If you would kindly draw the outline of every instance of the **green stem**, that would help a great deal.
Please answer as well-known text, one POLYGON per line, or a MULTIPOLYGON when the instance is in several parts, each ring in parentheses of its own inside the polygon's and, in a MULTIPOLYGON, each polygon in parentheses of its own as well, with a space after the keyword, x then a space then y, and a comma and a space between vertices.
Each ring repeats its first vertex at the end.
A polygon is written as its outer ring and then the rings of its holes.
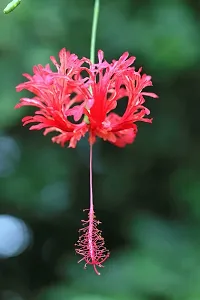
MULTIPOLYGON (((90 51, 90 60, 92 63, 93 65, 95 62, 95 49, 96 39, 97 27, 99 14, 100 0, 95 0, 94 7, 93 15, 92 28, 91 38, 90 51)), ((85 123, 89 124, 89 120, 87 116, 85 114, 84 119, 85 123)), ((89 89, 92 94, 92 90, 90 86, 89 89)))
POLYGON ((93 65, 95 62, 95 49, 96 39, 97 27, 99 14, 100 0, 95 0, 94 9, 93 17, 92 28, 91 40, 90 49, 90 59, 93 65))

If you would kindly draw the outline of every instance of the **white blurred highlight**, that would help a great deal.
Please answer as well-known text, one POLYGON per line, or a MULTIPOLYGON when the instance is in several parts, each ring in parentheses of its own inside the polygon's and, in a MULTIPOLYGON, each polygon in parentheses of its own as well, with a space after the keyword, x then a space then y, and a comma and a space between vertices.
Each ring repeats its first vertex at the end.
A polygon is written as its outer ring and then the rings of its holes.
POLYGON ((31 238, 31 234, 30 231, 25 223, 21 220, 15 217, 8 215, 0 215, 0 258, 7 258, 19 255, 20 254, 27 248, 30 243, 31 238))

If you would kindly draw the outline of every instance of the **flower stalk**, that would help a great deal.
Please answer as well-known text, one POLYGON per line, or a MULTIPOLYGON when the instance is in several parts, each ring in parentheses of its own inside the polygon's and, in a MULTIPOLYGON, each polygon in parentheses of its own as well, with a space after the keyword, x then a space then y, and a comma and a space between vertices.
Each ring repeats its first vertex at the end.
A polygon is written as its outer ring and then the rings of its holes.
POLYGON ((94 65, 95 61, 95 47, 96 43, 97 27, 99 14, 100 6, 100 0, 95 0, 94 7, 93 17, 92 28, 91 38, 90 51, 90 60, 94 65))

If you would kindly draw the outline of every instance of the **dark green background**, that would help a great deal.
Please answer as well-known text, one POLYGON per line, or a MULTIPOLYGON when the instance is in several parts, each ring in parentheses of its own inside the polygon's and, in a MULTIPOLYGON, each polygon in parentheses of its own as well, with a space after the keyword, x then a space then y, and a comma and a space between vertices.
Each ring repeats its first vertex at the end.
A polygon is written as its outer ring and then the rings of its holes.
MULTIPOLYGON (((7 4, 7 0, 2 0, 0 19, 0 213, 14 216, 24 221, 29 228, 31 239, 28 247, 19 255, 12 257, 0 257, 0 299, 7 300, 133 300, 200 300, 200 139, 199 135, 200 85, 200 1, 196 0, 134 0, 102 0, 96 48, 104 50, 107 61, 117 59, 125 50, 137 57, 136 68, 143 66, 144 72, 153 76, 154 87, 150 89, 159 95, 159 100, 149 99, 146 104, 151 110, 151 115, 154 119, 153 124, 139 124, 139 133, 134 144, 121 149, 99 140, 94 147, 94 198, 97 218, 102 221, 102 228, 107 246, 111 251, 111 258, 106 262, 101 277, 96 276, 91 267, 83 271, 83 265, 77 264, 78 257, 74 252, 74 244, 77 240, 80 221, 87 215, 81 210, 89 206, 89 155, 87 139, 82 140, 75 149, 62 148, 51 142, 50 136, 44 137, 41 131, 30 132, 27 127, 22 127, 21 118, 33 111, 26 108, 14 110, 14 106, 25 93, 15 93, 15 86, 24 80, 21 74, 25 72, 32 73, 32 65, 49 63, 49 55, 56 55, 63 46, 80 56, 89 56, 90 37, 92 21, 93 0, 23 0, 20 6, 9 15, 3 15, 3 9, 7 4)), ((5 242, 1 239, 0 246, 5 242)), ((8 233, 7 239, 12 238, 8 233)))

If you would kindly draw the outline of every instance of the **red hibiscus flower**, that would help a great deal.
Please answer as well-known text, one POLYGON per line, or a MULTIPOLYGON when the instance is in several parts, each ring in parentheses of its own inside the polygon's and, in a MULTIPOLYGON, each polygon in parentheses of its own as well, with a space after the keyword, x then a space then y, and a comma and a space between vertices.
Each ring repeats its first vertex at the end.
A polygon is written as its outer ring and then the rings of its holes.
POLYGON ((50 132, 54 132, 58 133, 51 140, 63 146, 68 142, 70 147, 75 148, 78 141, 84 136, 86 132, 89 132, 90 153, 90 207, 88 215, 88 220, 82 220, 83 227, 80 231, 80 236, 76 245, 76 253, 83 257, 80 261, 85 260, 85 267, 89 264, 93 265, 95 272, 100 275, 96 267, 103 267, 102 263, 109 257, 109 252, 104 245, 104 240, 101 235, 101 231, 97 228, 100 222, 96 220, 94 211, 92 185, 92 146, 97 136, 112 143, 119 147, 122 147, 133 142, 137 133, 137 127, 136 122, 140 121, 152 123, 152 119, 147 118, 150 112, 144 105, 145 100, 144 96, 157 98, 156 94, 142 91, 145 87, 152 86, 151 77, 145 74, 141 75, 142 70, 136 71, 132 65, 135 59, 126 52, 117 60, 113 60, 110 64, 105 60, 101 49, 98 53, 98 64, 92 64, 90 60, 86 58, 79 59, 75 54, 71 54, 64 49, 59 52, 60 63, 58 63, 54 57, 50 58, 57 70, 53 72, 49 65, 44 66, 38 65, 33 68, 34 75, 24 74, 28 81, 17 86, 17 91, 28 90, 34 94, 34 98, 21 98, 20 103, 16 105, 16 109, 25 106, 34 106, 38 108, 33 116, 27 116, 22 119, 23 125, 35 123, 30 128, 30 130, 37 130, 44 129, 44 135, 50 132), (114 112, 118 103, 123 98, 127 98, 127 105, 124 114, 121 116, 114 112))
POLYGON ((37 123, 29 128, 32 130, 37 130, 45 128, 44 134, 55 131, 59 134, 52 138, 53 142, 59 143, 63 146, 69 141, 69 147, 75 147, 77 142, 89 131, 89 139, 90 143, 94 143, 96 135, 114 144, 119 147, 122 147, 133 142, 137 132, 137 128, 136 121, 150 122, 151 124, 152 120, 144 117, 149 114, 149 110, 143 105, 145 101, 144 96, 157 97, 154 93, 143 92, 143 89, 152 85, 151 77, 145 74, 141 75, 141 68, 138 72, 131 66, 136 58, 128 57, 127 51, 122 55, 118 61, 114 61, 110 64, 104 60, 103 53, 100 49, 98 53, 99 63, 93 64, 86 58, 79 59, 76 55, 62 49, 59 54, 60 64, 58 64, 55 58, 51 56, 51 60, 56 67, 58 71, 52 71, 49 64, 44 67, 40 65, 34 67, 33 70, 34 75, 23 74, 29 81, 19 84, 16 88, 17 92, 25 89, 36 95, 32 98, 21 98, 20 103, 16 105, 16 109, 25 106, 34 106, 38 108, 34 116, 27 116, 22 119, 24 125, 31 123, 37 123), (118 101, 124 97, 128 98, 127 106, 124 114, 120 116, 113 112, 117 105, 118 101), (84 63, 88 63, 88 67, 83 66, 84 63), (85 114, 85 118, 81 117, 85 114))

